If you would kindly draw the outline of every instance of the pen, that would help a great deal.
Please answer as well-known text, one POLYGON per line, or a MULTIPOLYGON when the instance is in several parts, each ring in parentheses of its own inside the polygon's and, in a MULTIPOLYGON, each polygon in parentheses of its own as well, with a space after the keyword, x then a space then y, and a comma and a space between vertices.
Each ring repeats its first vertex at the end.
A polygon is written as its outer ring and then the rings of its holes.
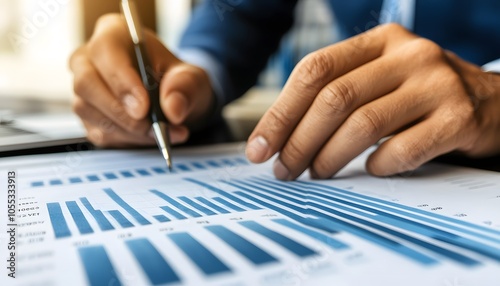
POLYGON ((150 102, 150 106, 149 115, 152 122, 152 126, 157 144, 162 154, 166 161, 169 170, 172 170, 170 139, 168 132, 168 123, 160 107, 159 84, 153 75, 153 70, 147 55, 141 25, 134 0, 122 0, 121 3, 122 12, 125 17, 128 29, 134 44, 134 50, 137 58, 138 68, 144 85, 148 91, 150 102))

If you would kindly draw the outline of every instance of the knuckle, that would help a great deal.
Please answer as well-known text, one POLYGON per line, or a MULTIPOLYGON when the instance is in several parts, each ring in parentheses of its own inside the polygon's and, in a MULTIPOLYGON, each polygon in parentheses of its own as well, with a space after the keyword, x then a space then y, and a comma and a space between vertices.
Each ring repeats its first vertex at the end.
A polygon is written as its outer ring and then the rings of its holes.
POLYGON ((276 108, 271 108, 268 112, 267 117, 268 115, 267 122, 267 128, 269 128, 270 132, 277 132, 282 130, 291 125, 291 118, 285 112, 280 109, 276 108))
POLYGON ((421 160, 425 157, 425 153, 424 149, 418 146, 418 144, 409 144, 405 142, 399 142, 392 145, 392 150, 393 156, 398 163, 400 164, 398 170, 400 172, 402 172, 416 169, 420 164, 421 160))
POLYGON ((327 80, 333 69, 330 58, 326 52, 318 51, 320 52, 315 52, 308 55, 299 63, 297 71, 298 71, 298 82, 305 88, 315 88, 320 87, 327 80))
POLYGON ((91 127, 87 127, 87 139, 93 144, 98 147, 106 147, 104 146, 103 137, 103 133, 97 128, 93 126, 91 127))
POLYGON ((95 71, 91 68, 87 67, 85 68, 81 68, 78 72, 74 74, 74 82, 73 87, 74 93, 78 95, 83 98, 85 98, 91 95, 91 92, 92 88, 95 84, 96 79, 95 75, 95 71))
POLYGON ((84 118, 86 117, 87 105, 83 100, 77 97, 73 102, 72 104, 72 108, 73 112, 83 119, 84 118))
POLYGON ((448 67, 443 67, 435 72, 439 73, 436 78, 436 79, 440 85, 445 87, 450 91, 452 91, 447 94, 450 95, 455 96, 462 95, 464 91, 462 79, 452 68, 448 67))
POLYGON ((371 108, 362 108, 351 115, 349 119, 346 122, 349 133, 349 138, 361 138, 371 140, 378 139, 380 136, 383 129, 386 124, 386 120, 382 114, 376 110, 371 108))
POLYGON ((123 19, 119 13, 109 13, 101 16, 100 16, 96 22, 96 30, 98 30, 102 28, 107 28, 122 24, 123 23, 123 19))
POLYGON ((336 114, 343 114, 348 113, 354 108, 357 91, 355 85, 351 81, 345 80, 339 80, 332 84, 328 85, 322 90, 318 96, 319 103, 318 107, 323 115, 329 117, 336 114))
POLYGON ((411 40, 408 44, 408 46, 404 48, 414 59, 418 59, 422 61, 426 61, 430 63, 436 63, 436 61, 442 61, 445 57, 445 53, 443 49, 437 44, 430 40, 423 38, 418 38, 411 40))
POLYGON ((444 108, 440 111, 441 123, 447 133, 452 133, 448 135, 456 134, 465 130, 469 130, 476 122, 476 117, 472 103, 470 102, 465 102, 456 104, 452 104, 451 106, 444 108))
POLYGON ((292 163, 292 165, 296 165, 298 162, 302 162, 305 160, 306 156, 305 152, 302 150, 305 150, 304 146, 297 140, 292 139, 288 141, 280 155, 283 160, 283 161, 292 163))

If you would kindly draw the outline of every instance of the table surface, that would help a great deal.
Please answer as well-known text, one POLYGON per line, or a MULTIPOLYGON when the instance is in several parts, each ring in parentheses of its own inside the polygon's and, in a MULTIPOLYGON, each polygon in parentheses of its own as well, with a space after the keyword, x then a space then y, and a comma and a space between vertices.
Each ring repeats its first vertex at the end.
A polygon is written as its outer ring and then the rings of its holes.
MULTIPOLYGON (((200 132, 194 133, 186 143, 178 147, 208 145, 229 142, 245 141, 260 117, 272 103, 275 96, 279 93, 275 91, 265 91, 258 89, 254 89, 245 97, 237 101, 224 110, 224 117, 216 121, 209 127, 200 132), (237 114, 241 114, 238 118, 237 114)), ((20 100, 10 100, 2 103, 2 110, 8 109, 12 110, 15 114, 20 114, 42 112, 55 112, 68 111, 72 108, 66 103, 52 103, 48 104, 41 101, 37 101, 22 99, 20 100)), ((473 159, 454 154, 448 154, 438 157, 434 161, 443 163, 495 171, 500 172, 500 155, 486 158, 473 159)), ((96 149, 93 145, 87 142, 82 142, 78 144, 23 150, 6 152, 0 153, 0 157, 7 157, 25 155, 66 152, 69 150, 92 150, 96 149)))

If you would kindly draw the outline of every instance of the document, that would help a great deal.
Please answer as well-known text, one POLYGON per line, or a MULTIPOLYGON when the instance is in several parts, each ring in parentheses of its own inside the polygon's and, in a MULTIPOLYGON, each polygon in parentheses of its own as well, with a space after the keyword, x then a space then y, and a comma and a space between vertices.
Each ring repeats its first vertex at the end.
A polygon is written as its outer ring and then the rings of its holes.
POLYGON ((104 150, 6 158, 0 161, 0 185, 4 190, 1 200, 2 219, 1 250, 3 285, 385 285, 496 285, 500 284, 500 173, 430 163, 413 172, 387 178, 372 177, 365 172, 364 163, 371 150, 361 155, 331 180, 311 180, 307 173, 294 182, 277 181, 272 174, 272 162, 259 165, 250 164, 245 158, 242 143, 175 150, 173 172, 169 172, 157 150, 128 151, 104 150))

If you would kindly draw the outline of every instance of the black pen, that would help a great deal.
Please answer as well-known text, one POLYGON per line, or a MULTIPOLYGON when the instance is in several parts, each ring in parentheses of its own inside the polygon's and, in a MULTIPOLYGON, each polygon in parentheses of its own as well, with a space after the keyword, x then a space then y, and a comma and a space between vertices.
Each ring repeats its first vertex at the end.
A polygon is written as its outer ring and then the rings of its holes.
POLYGON ((145 46, 141 24, 134 0, 122 0, 121 2, 122 12, 125 17, 130 35, 134 44, 134 50, 137 58, 138 68, 144 85, 148 92, 150 100, 150 106, 149 115, 152 122, 152 126, 157 144, 161 152, 167 163, 169 170, 172 170, 171 153, 170 141, 168 131, 168 124, 160 106, 160 99, 159 95, 160 85, 154 75, 153 69, 148 58, 145 46))

